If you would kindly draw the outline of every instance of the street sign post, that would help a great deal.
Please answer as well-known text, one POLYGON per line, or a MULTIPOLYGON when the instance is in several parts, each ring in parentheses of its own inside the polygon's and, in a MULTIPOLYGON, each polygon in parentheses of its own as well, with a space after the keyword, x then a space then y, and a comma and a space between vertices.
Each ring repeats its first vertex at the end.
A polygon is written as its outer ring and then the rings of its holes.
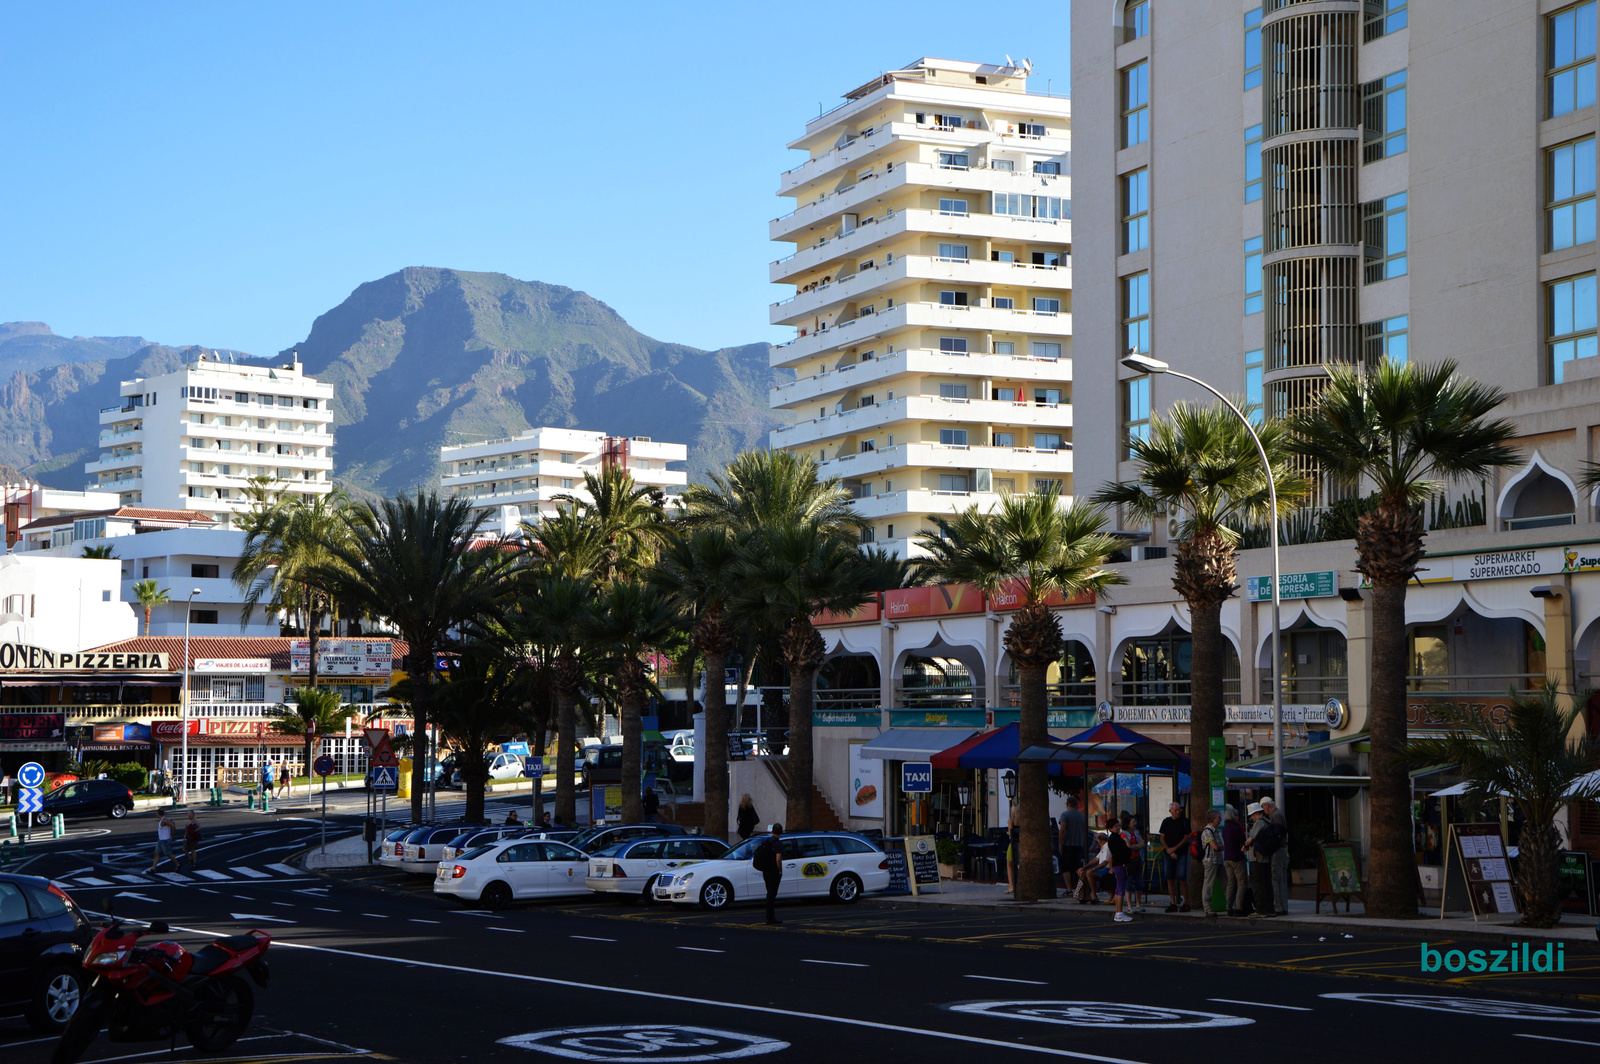
POLYGON ((37 789, 42 787, 45 780, 45 771, 42 765, 36 762, 28 762, 20 767, 17 774, 18 784, 23 788, 37 789))
POLYGON ((325 854, 326 842, 326 802, 327 798, 326 787, 327 776, 333 772, 335 766, 333 760, 329 755, 323 754, 316 758, 313 764, 313 769, 322 778, 322 814, 321 837, 321 849, 325 854))
POLYGON ((529 754, 524 757, 523 775, 531 780, 530 799, 530 825, 536 826, 538 821, 537 811, 538 801, 542 792, 542 779, 545 769, 542 756, 535 754, 529 754))
POLYGON ((902 792, 909 794, 927 794, 932 792, 932 762, 904 762, 902 766, 902 792))

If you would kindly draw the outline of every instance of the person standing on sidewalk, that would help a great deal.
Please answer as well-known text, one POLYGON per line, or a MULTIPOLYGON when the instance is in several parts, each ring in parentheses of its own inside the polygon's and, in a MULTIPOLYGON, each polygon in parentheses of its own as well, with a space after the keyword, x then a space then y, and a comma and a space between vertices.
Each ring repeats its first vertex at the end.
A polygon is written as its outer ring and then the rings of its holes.
POLYGON ((1249 857, 1251 886, 1257 916, 1270 917, 1277 915, 1272 906, 1271 858, 1264 845, 1259 853, 1256 846, 1271 829, 1271 822, 1265 817, 1262 805, 1253 801, 1246 809, 1251 825, 1244 848, 1249 857))
POLYGON ((1227 913, 1230 917, 1244 916, 1244 906, 1247 883, 1247 868, 1243 846, 1246 840, 1246 836, 1235 809, 1230 805, 1225 808, 1222 833, 1224 866, 1227 877, 1226 893, 1227 913))
POLYGON ((1206 827, 1201 831, 1201 842, 1204 864, 1203 899, 1203 910, 1206 917, 1211 918, 1217 917, 1219 913, 1214 906, 1214 895, 1216 882, 1219 876, 1225 876, 1224 861, 1224 845, 1222 835, 1222 812, 1214 809, 1208 812, 1206 827))
POLYGON ((1061 869, 1063 881, 1070 892, 1076 889, 1078 873, 1084 861, 1084 852, 1088 845, 1088 836, 1086 819, 1080 810, 1077 795, 1067 797, 1066 808, 1060 820, 1060 835, 1061 869))
POLYGON ((1191 833, 1190 820, 1183 814, 1183 807, 1175 801, 1169 807, 1169 815, 1158 828, 1165 853, 1164 863, 1170 902, 1165 912, 1190 912, 1191 908, 1187 886, 1189 870, 1188 840, 1191 833))
POLYGON ((746 840, 753 835, 759 820, 758 814, 754 807, 752 798, 747 792, 741 798, 736 816, 737 832, 741 840, 746 840))
POLYGON ((1106 820, 1111 871, 1114 879, 1113 893, 1114 913, 1114 922, 1132 922, 1132 916, 1124 910, 1128 889, 1128 873, 1132 852, 1116 818, 1108 814, 1106 820))
POLYGON ((1271 853, 1274 911, 1280 914, 1287 914, 1288 908, 1289 858, 1287 821, 1284 812, 1277 807, 1274 797, 1264 797, 1261 801, 1264 817, 1277 828, 1277 849, 1271 853))
POLYGON ((752 859, 753 867, 763 875, 766 891, 766 924, 776 926, 782 923, 776 918, 775 903, 781 880, 783 855, 782 848, 782 824, 775 823, 770 826, 770 836, 758 844, 752 859))
POLYGON ((269 760, 263 760, 260 772, 260 792, 263 799, 270 798, 274 782, 274 763, 269 760))

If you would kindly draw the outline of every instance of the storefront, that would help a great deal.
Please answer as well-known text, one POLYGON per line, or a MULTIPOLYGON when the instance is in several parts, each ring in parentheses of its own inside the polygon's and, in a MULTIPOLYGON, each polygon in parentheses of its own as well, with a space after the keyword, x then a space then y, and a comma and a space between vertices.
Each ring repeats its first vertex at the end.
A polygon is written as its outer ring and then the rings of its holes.
MULTIPOLYGON (((883 764, 885 833, 891 836, 907 834, 931 834, 937 831, 957 831, 964 816, 960 801, 961 782, 973 783, 972 774, 952 769, 935 768, 932 792, 908 794, 901 789, 903 764, 907 762, 929 762, 937 754, 975 735, 975 728, 957 725, 948 727, 896 727, 861 745, 859 755, 883 764)), ((983 805, 980 785, 977 789, 980 809, 983 805)))
POLYGON ((127 727, 140 722, 123 719, 127 707, 177 709, 180 682, 165 653, 65 652, 13 643, 0 644, 0 768, 11 775, 26 761, 37 761, 52 773, 66 772, 71 763, 81 760, 133 761, 152 768, 153 756, 148 734, 127 727))

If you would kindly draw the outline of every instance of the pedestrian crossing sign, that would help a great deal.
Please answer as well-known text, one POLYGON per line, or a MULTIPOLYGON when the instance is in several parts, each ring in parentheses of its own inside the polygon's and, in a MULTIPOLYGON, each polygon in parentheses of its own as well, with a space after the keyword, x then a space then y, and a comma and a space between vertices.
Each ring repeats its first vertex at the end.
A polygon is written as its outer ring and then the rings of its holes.
POLYGON ((398 773, 398 766, 373 766, 370 789, 376 791, 392 791, 397 789, 398 773))

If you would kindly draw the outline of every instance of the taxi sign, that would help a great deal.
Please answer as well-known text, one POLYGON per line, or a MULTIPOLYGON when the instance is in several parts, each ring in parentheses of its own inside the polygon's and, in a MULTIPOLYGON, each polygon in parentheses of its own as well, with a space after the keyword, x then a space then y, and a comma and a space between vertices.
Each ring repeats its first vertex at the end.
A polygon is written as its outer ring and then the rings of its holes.
POLYGON ((907 794, 920 793, 932 793, 932 774, 933 768, 930 762, 905 762, 902 766, 902 792, 907 794))
POLYGON ((525 777, 532 779, 542 779, 545 769, 542 757, 535 755, 530 755, 525 758, 523 773, 525 777))

